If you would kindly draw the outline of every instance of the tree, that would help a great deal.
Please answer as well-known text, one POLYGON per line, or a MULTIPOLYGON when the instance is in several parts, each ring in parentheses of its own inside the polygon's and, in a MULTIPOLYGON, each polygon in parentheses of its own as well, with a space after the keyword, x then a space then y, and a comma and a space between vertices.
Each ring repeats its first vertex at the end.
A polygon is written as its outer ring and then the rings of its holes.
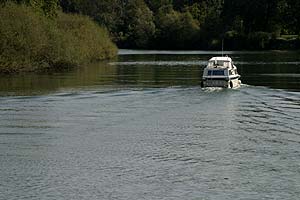
POLYGON ((149 41, 153 38, 155 31, 155 25, 153 19, 153 14, 144 1, 145 0, 129 0, 128 4, 126 6, 126 20, 125 20, 127 28, 126 32, 127 38, 129 44, 127 45, 133 46, 139 48, 147 48, 149 45, 149 41))
POLYGON ((158 47, 162 48, 173 49, 171 48, 182 49, 195 48, 198 39, 199 33, 199 25, 197 21, 193 19, 192 15, 188 11, 183 13, 174 10, 169 6, 167 7, 163 7, 160 9, 156 19, 156 23, 158 30, 157 38, 157 42, 160 46, 158 47))
POLYGON ((28 5, 33 8, 37 11, 42 13, 51 18, 56 17, 59 5, 59 4, 58 0, 0 0, 1 3, 12 2, 20 4, 24 4, 28 5))
POLYGON ((222 15, 224 19, 223 24, 228 24, 231 29, 233 25, 234 26, 233 22, 235 23, 236 16, 239 16, 241 21, 243 21, 244 28, 246 33, 250 33, 255 31, 276 32, 280 31, 283 22, 282 19, 281 7, 286 3, 282 4, 285 0, 246 0, 242 1, 236 0, 225 0, 222 15))
POLYGON ((191 5, 187 5, 184 7, 184 11, 186 11, 190 12, 194 19, 196 19, 200 24, 200 25, 204 24, 206 19, 208 15, 208 8, 207 4, 203 1, 199 3, 195 3, 191 5))
POLYGON ((285 27, 286 28, 288 33, 300 35, 300 11, 299 13, 300 7, 300 2, 298 1, 290 0, 286 0, 286 5, 284 13, 286 15, 282 16, 284 17, 284 21, 286 22, 285 27))
POLYGON ((145 0, 145 2, 149 7, 152 11, 156 13, 161 7, 169 5, 172 5, 173 0, 145 0))
POLYGON ((124 13, 125 0, 60 0, 60 4, 65 12, 74 12, 89 16, 92 18, 101 25, 106 27, 111 33, 113 35, 114 33, 118 33, 123 23, 124 13))

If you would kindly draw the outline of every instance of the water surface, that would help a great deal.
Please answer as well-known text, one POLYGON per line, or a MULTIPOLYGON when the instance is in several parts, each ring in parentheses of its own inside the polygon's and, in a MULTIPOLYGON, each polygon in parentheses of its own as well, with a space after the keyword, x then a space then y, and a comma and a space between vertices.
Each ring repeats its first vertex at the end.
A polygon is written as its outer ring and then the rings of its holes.
POLYGON ((118 58, 112 61, 94 64, 59 73, 25 74, 14 76, 1 76, 0 82, 0 199, 154 199, 299 199, 300 190, 300 63, 297 52, 227 52, 234 60, 242 77, 243 87, 234 90, 217 88, 201 89, 199 85, 206 60, 220 53, 203 51, 189 52, 130 51, 122 50, 118 58))

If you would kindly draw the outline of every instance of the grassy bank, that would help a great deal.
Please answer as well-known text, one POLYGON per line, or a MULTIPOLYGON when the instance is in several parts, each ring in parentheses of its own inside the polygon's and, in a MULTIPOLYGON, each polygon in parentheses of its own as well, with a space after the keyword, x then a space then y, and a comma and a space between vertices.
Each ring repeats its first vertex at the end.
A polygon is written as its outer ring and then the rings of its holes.
POLYGON ((28 6, 9 3, 0 8, 0 73, 11 73, 23 71, 31 71, 51 69, 58 69, 81 64, 88 62, 106 59, 115 56, 117 52, 117 48, 111 41, 106 30, 100 27, 87 17, 78 15, 65 14, 59 11, 55 18, 49 18, 28 6))

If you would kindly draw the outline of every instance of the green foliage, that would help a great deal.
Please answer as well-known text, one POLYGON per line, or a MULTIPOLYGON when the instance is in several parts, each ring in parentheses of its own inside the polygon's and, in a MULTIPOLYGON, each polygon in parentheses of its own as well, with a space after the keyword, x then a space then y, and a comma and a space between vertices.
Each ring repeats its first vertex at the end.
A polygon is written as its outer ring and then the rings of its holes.
POLYGON ((207 9, 207 5, 204 1, 200 3, 195 3, 190 6, 187 6, 183 9, 186 11, 190 12, 194 19, 196 19, 200 24, 200 25, 204 24, 208 14, 207 9))
POLYGON ((58 30, 61 30, 64 35, 64 40, 66 47, 63 48, 69 49, 69 56, 78 63, 86 62, 87 61, 100 60, 114 56, 116 52, 116 49, 109 39, 108 34, 105 30, 101 28, 86 16, 65 14, 60 12, 57 19, 57 24, 58 30))
POLYGON ((88 15, 98 23, 106 27, 109 31, 111 35, 120 47, 133 48, 163 48, 174 49, 203 48, 220 49, 220 41, 225 38, 225 33, 232 31, 238 33, 233 37, 226 36, 226 46, 231 48, 240 49, 261 49, 272 47, 266 43, 266 39, 260 40, 259 32, 264 32, 272 35, 273 39, 280 38, 281 34, 300 35, 300 1, 290 0, 59 0, 63 10, 67 12, 73 12, 88 15))
POLYGON ((225 0, 223 10, 223 19, 224 19, 223 23, 230 26, 231 30, 235 26, 237 22, 242 21, 245 29, 246 33, 261 31, 266 32, 275 32, 281 29, 283 23, 284 23, 283 19, 286 0, 245 0, 241 1, 237 0, 225 0), (238 16, 238 18, 235 17, 238 16))
POLYGON ((64 12, 69 12, 78 13, 89 16, 101 25, 107 27, 110 32, 115 35, 119 35, 118 34, 119 27, 123 25, 123 20, 125 12, 125 0, 60 0, 60 5, 61 5, 64 12))
POLYGON ((0 8, 0 19, 1 17, 0 26, 0 64, 1 68, 0 71, 8 71, 12 70, 17 71, 25 67, 28 67, 33 59, 39 56, 39 53, 43 47, 36 44, 42 44, 42 41, 46 40, 47 26, 41 19, 41 16, 37 15, 28 8, 24 6, 17 6, 13 4, 5 5, 5 8, 0 8))
POLYGON ((59 68, 99 59, 109 58, 116 54, 116 48, 110 41, 107 32, 94 23, 87 17, 76 15, 68 15, 58 12, 58 16, 55 20, 51 20, 44 15, 37 13, 33 8, 23 5, 19 5, 8 3, 4 7, 0 7, 0 72, 11 72, 39 70, 43 68, 59 68))
POLYGON ((233 31, 227 31, 224 35, 224 46, 226 51, 228 49, 233 50, 244 49, 246 45, 245 46, 245 41, 247 40, 245 35, 244 34, 239 32, 240 31, 231 30, 233 31))
POLYGON ((174 1, 170 0, 145 0, 145 1, 149 7, 149 8, 155 12, 157 12, 160 8, 165 6, 172 5, 172 2, 174 1))
POLYGON ((158 27, 157 43, 164 44, 163 48, 169 48, 184 49, 193 47, 198 38, 197 37, 199 34, 199 25, 197 21, 193 19, 192 15, 188 11, 183 13, 178 12, 174 10, 170 7, 163 7, 159 12, 157 16, 156 23, 158 27))
POLYGON ((38 12, 42 13, 46 16, 50 18, 56 17, 59 4, 58 0, 0 0, 0 2, 4 4, 7 3, 13 3, 24 4, 31 7, 33 9, 38 12))
POLYGON ((152 12, 147 6, 143 0, 129 0, 129 1, 126 7, 126 18, 125 23, 127 27, 127 40, 129 44, 129 46, 132 46, 138 48, 147 48, 148 45, 150 40, 154 37, 155 29, 155 25, 153 20, 153 16, 152 12))
POLYGON ((58 5, 58 0, 43 0, 42 2, 42 6, 41 8, 45 14, 47 16, 51 17, 55 17, 57 15, 58 5))
POLYGON ((290 34, 296 34, 300 35, 300 1, 290 0, 286 0, 286 4, 281 3, 285 6, 281 6, 284 8, 283 16, 284 20, 284 27, 287 33, 290 34))
POLYGON ((254 49, 266 49, 269 44, 271 37, 269 33, 265 32, 253 32, 248 35, 248 38, 249 46, 254 49))

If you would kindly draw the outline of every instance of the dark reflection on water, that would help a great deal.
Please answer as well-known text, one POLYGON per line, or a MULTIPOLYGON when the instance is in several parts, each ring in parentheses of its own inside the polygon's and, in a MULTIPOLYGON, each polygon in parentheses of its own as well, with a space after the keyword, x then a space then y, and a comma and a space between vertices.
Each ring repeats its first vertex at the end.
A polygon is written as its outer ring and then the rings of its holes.
POLYGON ((257 53, 229 52, 236 62, 243 77, 243 86, 235 90, 213 88, 201 89, 199 85, 204 64, 210 56, 208 51, 201 54, 185 55, 178 51, 176 55, 151 55, 134 55, 132 50, 128 56, 124 50, 121 57, 113 61, 77 68, 68 72, 45 74, 30 74, 0 77, 0 199, 121 199, 280 199, 300 199, 300 123, 299 62, 296 52, 263 52, 257 53))
MULTIPOLYGON (((131 51, 121 50, 120 55, 116 60, 98 63, 76 68, 69 71, 58 73, 24 74, 12 76, 8 76, 2 75, 0 79, 0 95, 27 95, 49 93, 62 90, 87 87, 96 88, 137 87, 154 87, 177 86, 199 86, 203 69, 208 59, 212 56, 216 56, 219 52, 200 51, 184 52, 180 51, 176 52, 168 51, 163 51, 161 55, 159 51, 142 51, 143 55, 140 51, 131 51), (152 52, 157 54, 146 54, 152 52)), ((225 52, 235 61, 242 78, 244 84, 259 86, 265 86, 275 88, 294 90, 300 90, 300 59, 299 52, 285 52, 225 52)))

